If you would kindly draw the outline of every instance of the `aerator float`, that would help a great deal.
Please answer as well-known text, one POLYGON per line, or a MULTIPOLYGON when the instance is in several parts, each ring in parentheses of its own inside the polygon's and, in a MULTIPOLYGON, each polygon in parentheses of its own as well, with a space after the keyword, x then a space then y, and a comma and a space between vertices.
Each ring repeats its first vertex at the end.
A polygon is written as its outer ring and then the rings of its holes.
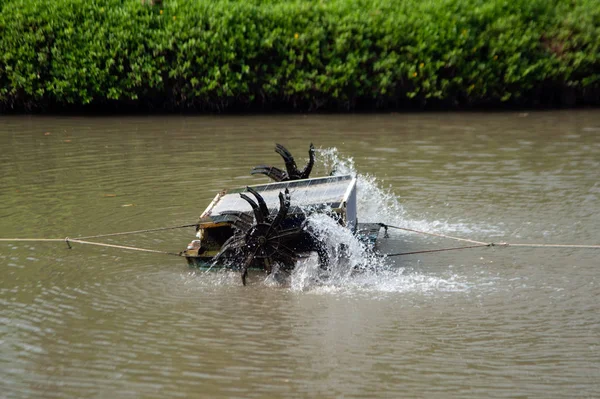
POLYGON ((370 248, 374 248, 382 224, 372 223, 357 223, 357 206, 356 178, 350 175, 309 178, 315 159, 315 149, 311 142, 308 153, 309 161, 303 169, 299 170, 291 153, 282 145, 276 144, 275 150, 285 161, 285 171, 274 166, 260 165, 251 170, 251 174, 264 174, 276 182, 226 190, 219 192, 199 218, 196 237, 182 253, 190 265, 206 268, 227 268, 240 271, 244 286, 249 269, 258 269, 270 274, 276 266, 279 270, 291 272, 300 258, 316 253, 321 268, 327 269, 329 265, 328 250, 307 222, 307 217, 314 213, 324 213, 352 232, 370 248))

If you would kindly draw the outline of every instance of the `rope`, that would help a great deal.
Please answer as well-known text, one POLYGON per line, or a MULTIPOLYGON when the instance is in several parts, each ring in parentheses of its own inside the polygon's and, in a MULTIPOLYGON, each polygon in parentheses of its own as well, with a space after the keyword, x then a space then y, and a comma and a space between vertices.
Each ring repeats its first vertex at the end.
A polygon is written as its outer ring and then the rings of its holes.
POLYGON ((94 245, 98 246, 115 248, 127 250, 139 251, 144 252, 164 254, 178 256, 184 256, 180 253, 177 253, 157 250, 140 248, 138 247, 125 246, 112 244, 101 243, 81 240, 79 239, 71 239, 67 237, 63 240, 68 243, 67 244, 71 243, 76 243, 88 245, 94 245))
POLYGON ((189 224, 185 225, 148 229, 114 233, 72 238, 67 237, 63 239, 29 238, 0 238, 0 242, 65 242, 70 250, 71 248, 70 243, 77 243, 85 245, 91 245, 129 250, 144 252, 155 253, 179 256, 186 256, 181 253, 177 253, 129 246, 101 243, 83 240, 85 239, 105 237, 152 232, 190 227, 197 227, 197 224, 189 224))
POLYGON ((145 252, 165 254, 179 256, 185 256, 180 253, 176 253, 164 251, 157 250, 147 249, 136 247, 118 245, 94 242, 77 239, 72 239, 68 237, 62 239, 34 239, 32 238, 0 239, 0 242, 66 242, 67 246, 71 249, 70 243, 77 243, 87 245, 92 245, 115 248, 145 252))
POLYGON ((39 238, 41 239, 33 238, 0 238, 0 242, 63 242, 66 240, 64 239, 47 239, 39 238))
POLYGON ((159 231, 176 229, 190 227, 197 227, 199 224, 186 224, 188 225, 183 225, 168 227, 140 230, 134 231, 122 232, 106 234, 89 236, 79 237, 76 239, 84 239, 97 238, 113 236, 132 234, 136 234, 143 233, 159 231))
POLYGON ((478 248, 487 247, 491 245, 475 245, 473 246, 454 247, 448 248, 443 248, 439 249, 427 250, 409 252, 390 254, 384 254, 383 256, 387 257, 398 256, 417 254, 429 253, 438 252, 467 249, 474 248, 478 248))
POLYGON ((395 226, 389 225, 382 223, 378 224, 383 227, 387 230, 387 228, 391 228, 422 234, 452 239, 459 241, 463 241, 481 245, 488 245, 489 243, 474 240, 463 238, 446 235, 443 234, 426 232, 412 229, 395 226))
MULTIPOLYGON (((88 236, 77 237, 76 239, 79 240, 94 238, 98 238, 114 236, 143 233, 159 231, 175 229, 190 227, 197 227, 199 224, 186 224, 188 225, 183 225, 168 227, 157 228, 141 230, 122 232, 88 236)), ((0 238, 0 242, 54 242, 67 241, 67 239, 56 239, 34 238, 0 238)), ((70 241, 75 242, 74 239, 70 239, 70 241)))
POLYGON ((569 248, 592 249, 600 249, 600 245, 559 244, 544 244, 522 243, 508 243, 504 242, 496 243, 490 242, 488 243, 464 238, 435 233, 431 233, 422 231, 379 223, 386 231, 386 238, 387 236, 387 229, 390 228, 434 236, 473 243, 478 245, 446 248, 439 249, 418 251, 402 253, 390 254, 385 256, 397 256, 447 251, 464 249, 488 247, 506 247, 555 248, 569 248))
POLYGON ((496 243, 495 245, 493 242, 491 246, 519 247, 532 247, 532 248, 536 247, 565 248, 573 248, 594 249, 600 249, 600 245, 590 245, 568 244, 550 244, 516 243, 496 243))
MULTIPOLYGON (((508 247, 555 248, 569 248, 600 249, 600 245, 559 244, 510 243, 503 242, 499 243, 489 243, 458 237, 435 233, 433 233, 379 223, 380 226, 386 229, 386 237, 387 235, 387 229, 390 228, 445 238, 472 243, 476 245, 407 252, 401 253, 387 254, 383 256, 398 256, 439 252, 486 247, 497 247, 495 246, 508 247)), ((196 224, 184 225, 141 230, 80 237, 73 239, 67 237, 63 239, 33 238, 0 238, 0 242, 65 242, 70 249, 71 247, 70 243, 77 243, 85 245, 91 245, 143 252, 189 257, 180 252, 178 253, 121 245, 101 243, 83 240, 85 239, 142 233, 198 226, 196 224)), ((214 263, 209 269, 214 266, 214 263)))

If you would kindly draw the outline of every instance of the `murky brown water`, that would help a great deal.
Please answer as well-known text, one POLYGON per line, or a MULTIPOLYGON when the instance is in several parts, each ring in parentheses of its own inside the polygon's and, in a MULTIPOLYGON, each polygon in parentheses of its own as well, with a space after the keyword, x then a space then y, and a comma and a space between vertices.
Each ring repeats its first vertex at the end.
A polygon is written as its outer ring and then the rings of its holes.
MULTIPOLYGON (((246 398, 485 397, 600 398, 600 250, 508 248, 478 249, 395 258, 395 266, 384 273, 371 273, 318 283, 300 280, 278 288, 255 275, 250 286, 242 287, 237 274, 193 272, 177 257, 79 245, 70 250, 62 243, 0 243, 0 398, 246 398)), ((325 173, 335 159, 360 175, 360 219, 487 241, 600 244, 600 111, 578 112, 337 116, 71 118, 67 117, 0 117, 0 237, 70 237, 193 223, 219 189, 266 181, 247 174, 256 163, 280 163, 272 143, 283 142, 299 158, 304 158, 310 141, 322 149, 317 172, 325 173)), ((141 235, 105 238, 105 242, 171 251, 182 250, 194 233, 186 229, 141 235)), ((455 246, 454 241, 394 231, 383 247, 393 252, 455 246)))

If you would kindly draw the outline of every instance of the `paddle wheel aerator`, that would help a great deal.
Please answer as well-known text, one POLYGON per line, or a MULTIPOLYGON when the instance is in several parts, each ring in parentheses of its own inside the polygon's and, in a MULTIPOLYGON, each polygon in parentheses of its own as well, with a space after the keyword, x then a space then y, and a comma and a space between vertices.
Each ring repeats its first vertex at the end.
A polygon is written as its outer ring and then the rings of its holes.
POLYGON ((276 266, 280 270, 291 272, 299 259, 317 253, 322 268, 328 268, 328 255, 322 240, 315 236, 307 222, 307 216, 314 213, 325 213, 344 227, 349 229, 362 239, 374 244, 380 228, 377 223, 359 224, 356 215, 357 205, 356 178, 350 175, 307 178, 313 169, 315 148, 311 143, 309 150, 309 160, 304 170, 298 170, 293 157, 286 148, 277 143, 275 151, 282 156, 286 165, 286 171, 274 167, 262 165, 253 169, 251 174, 264 174, 277 182, 221 191, 202 214, 198 222, 197 239, 192 241, 183 253, 189 264, 208 269, 226 268, 240 271, 245 286, 249 269, 257 269, 271 274, 276 266))

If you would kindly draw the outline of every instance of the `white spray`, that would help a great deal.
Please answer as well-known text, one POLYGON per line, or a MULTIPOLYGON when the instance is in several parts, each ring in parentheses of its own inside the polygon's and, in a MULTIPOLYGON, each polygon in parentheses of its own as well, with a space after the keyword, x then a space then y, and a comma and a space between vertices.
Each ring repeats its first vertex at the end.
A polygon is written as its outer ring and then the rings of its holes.
MULTIPOLYGON (((317 256, 299 261, 291 276, 290 285, 292 290, 299 291, 315 290, 336 291, 347 289, 373 290, 386 292, 412 290, 424 291, 435 290, 462 290, 466 288, 453 276, 448 280, 433 276, 428 276, 400 267, 391 267, 384 257, 373 253, 347 229, 343 227, 324 213, 314 213, 307 218, 307 225, 328 251, 329 263, 326 269, 322 269, 317 256)), ((390 191, 380 188, 375 177, 357 173, 352 158, 341 158, 336 148, 318 150, 320 154, 318 168, 326 170, 323 174, 344 175, 350 174, 357 177, 357 202, 359 222, 382 222, 393 225, 400 225, 415 229, 432 226, 430 222, 406 220, 406 213, 395 195, 390 191)))

